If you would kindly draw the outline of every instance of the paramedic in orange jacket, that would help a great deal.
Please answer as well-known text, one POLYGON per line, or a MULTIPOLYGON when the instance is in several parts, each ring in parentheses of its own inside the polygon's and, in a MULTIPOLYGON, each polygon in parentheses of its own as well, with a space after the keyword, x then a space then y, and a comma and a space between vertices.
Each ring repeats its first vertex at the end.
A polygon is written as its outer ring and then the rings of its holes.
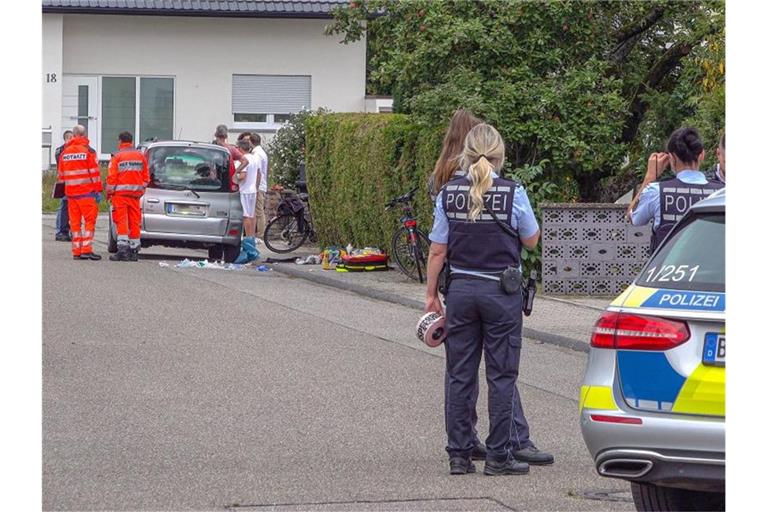
POLYGON ((110 261, 138 261, 138 254, 140 247, 140 233, 142 216, 140 202, 149 181, 149 173, 146 159, 142 153, 133 146, 133 135, 125 130, 118 135, 119 141, 118 150, 113 154, 109 167, 107 179, 107 197, 111 200, 112 214, 112 220, 115 224, 117 235, 117 253, 109 257, 110 261))
POLYGON ((89 260, 100 260, 101 256, 93 252, 93 240, 98 211, 98 200, 102 187, 98 163, 95 151, 90 146, 85 127, 78 125, 73 128, 73 136, 65 145, 60 158, 58 168, 58 180, 65 184, 64 192, 68 202, 68 210, 72 240, 72 253, 74 259, 89 260))

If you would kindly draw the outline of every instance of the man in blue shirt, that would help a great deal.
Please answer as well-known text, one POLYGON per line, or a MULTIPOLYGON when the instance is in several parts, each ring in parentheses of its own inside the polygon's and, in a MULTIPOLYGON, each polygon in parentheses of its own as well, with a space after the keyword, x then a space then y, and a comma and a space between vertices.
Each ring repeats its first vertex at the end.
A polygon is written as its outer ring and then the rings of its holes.
POLYGON ((653 251, 691 206, 711 193, 723 187, 723 183, 708 180, 699 168, 705 154, 698 132, 693 128, 681 128, 672 133, 667 145, 668 153, 654 153, 649 157, 643 190, 630 205, 628 211, 632 224, 638 226, 647 224, 653 220, 653 231, 651 249, 653 251), (676 175, 673 179, 658 181, 658 176, 670 165, 676 175))

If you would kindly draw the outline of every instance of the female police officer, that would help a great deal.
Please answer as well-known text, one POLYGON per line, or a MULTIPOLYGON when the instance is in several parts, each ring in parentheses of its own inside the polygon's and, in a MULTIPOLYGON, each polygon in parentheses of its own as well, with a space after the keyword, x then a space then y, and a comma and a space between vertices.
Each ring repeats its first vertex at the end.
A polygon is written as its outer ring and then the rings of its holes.
POLYGON ((475 472, 470 456, 474 446, 471 416, 472 393, 477 384, 479 363, 484 349, 489 393, 490 430, 486 440, 487 452, 484 473, 490 475, 528 473, 528 464, 517 459, 525 458, 535 463, 552 463, 554 458, 530 445, 524 449, 515 440, 519 437, 512 419, 521 347, 522 297, 519 287, 520 245, 533 249, 538 242, 539 230, 524 190, 513 181, 500 178, 497 174, 504 164, 504 143, 498 132, 489 124, 479 124, 470 131, 465 140, 461 163, 468 175, 449 181, 437 197, 428 268, 426 310, 442 313, 442 305, 437 293, 439 271, 447 258, 451 273, 446 301, 447 353, 446 422, 451 475, 475 472), (499 225, 505 221, 516 233, 514 237, 499 225))

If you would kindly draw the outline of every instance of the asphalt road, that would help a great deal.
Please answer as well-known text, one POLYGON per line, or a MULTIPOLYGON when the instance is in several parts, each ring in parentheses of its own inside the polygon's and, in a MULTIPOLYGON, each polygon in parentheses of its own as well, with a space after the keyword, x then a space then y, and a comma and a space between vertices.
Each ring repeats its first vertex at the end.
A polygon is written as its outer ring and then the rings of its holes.
MULTIPOLYGON (((627 483, 598 477, 582 441, 577 420, 578 388, 586 361, 585 354, 525 340, 519 386, 535 443, 557 455, 553 467, 533 467, 527 476, 486 477, 481 474, 448 476, 443 414, 443 350, 424 347, 414 338, 415 310, 374 300, 269 272, 178 269, 171 266, 184 256, 204 257, 206 253, 148 249, 139 263, 109 263, 104 242, 96 242, 96 250, 106 258, 100 262, 72 261, 68 244, 53 242, 53 218, 43 218, 43 506, 45 510, 376 510, 632 510, 627 483)), ((479 431, 488 431, 485 386, 481 386, 479 431)), ((106 231, 100 222, 97 238, 103 241, 106 231)))

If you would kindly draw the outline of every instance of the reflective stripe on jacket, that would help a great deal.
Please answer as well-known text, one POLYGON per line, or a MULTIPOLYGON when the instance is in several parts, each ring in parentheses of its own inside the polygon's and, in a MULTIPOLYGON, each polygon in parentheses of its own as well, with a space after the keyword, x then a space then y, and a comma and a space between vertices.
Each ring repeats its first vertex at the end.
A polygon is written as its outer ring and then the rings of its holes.
POLYGON ((99 192, 103 189, 101 181, 98 163, 95 152, 89 145, 89 140, 83 136, 76 136, 66 143, 58 161, 58 180, 65 183, 65 196, 79 196, 99 192))
POLYGON ((146 159, 143 154, 129 143, 120 143, 118 150, 113 156, 110 162, 107 180, 107 193, 110 195, 118 195, 136 197, 141 197, 144 193, 149 180, 149 173, 146 159))

